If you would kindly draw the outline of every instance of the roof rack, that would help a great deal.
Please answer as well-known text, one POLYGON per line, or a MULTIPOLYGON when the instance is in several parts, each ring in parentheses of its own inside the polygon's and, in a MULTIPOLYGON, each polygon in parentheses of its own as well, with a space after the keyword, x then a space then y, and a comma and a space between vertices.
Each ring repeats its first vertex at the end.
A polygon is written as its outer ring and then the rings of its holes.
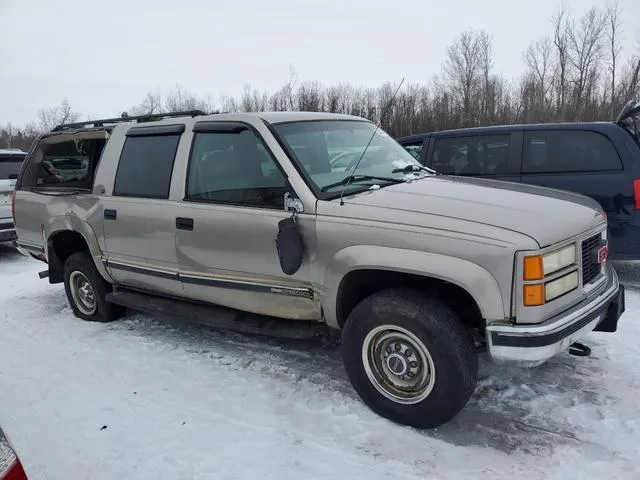
POLYGON ((193 117, 201 115, 207 115, 207 113, 201 110, 191 110, 187 111, 181 111, 162 113, 133 116, 128 116, 125 112, 121 117, 84 121, 86 122, 77 122, 58 125, 51 130, 55 132, 91 126, 96 127, 101 127, 105 124, 125 123, 134 121, 139 123, 167 118, 188 116, 193 117))

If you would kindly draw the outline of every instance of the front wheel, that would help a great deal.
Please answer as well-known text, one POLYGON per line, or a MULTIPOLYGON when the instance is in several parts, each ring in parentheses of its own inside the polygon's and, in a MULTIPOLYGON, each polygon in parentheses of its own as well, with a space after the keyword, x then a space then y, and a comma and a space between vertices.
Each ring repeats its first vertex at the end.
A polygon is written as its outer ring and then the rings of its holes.
POLYGON ((123 308, 106 301, 106 296, 111 290, 110 284, 104 280, 96 268, 92 258, 88 252, 82 251, 70 255, 64 265, 64 282, 66 294, 70 305, 76 317, 90 321, 107 322, 117 319, 125 313, 123 308))
POLYGON ((432 428, 443 424, 455 417, 468 401, 475 388, 478 374, 478 358, 471 335, 453 312, 439 300, 411 290, 395 289, 380 292, 369 297, 356 306, 349 316, 342 333, 343 360, 349 379, 362 399, 373 411, 395 422, 419 428, 432 428))

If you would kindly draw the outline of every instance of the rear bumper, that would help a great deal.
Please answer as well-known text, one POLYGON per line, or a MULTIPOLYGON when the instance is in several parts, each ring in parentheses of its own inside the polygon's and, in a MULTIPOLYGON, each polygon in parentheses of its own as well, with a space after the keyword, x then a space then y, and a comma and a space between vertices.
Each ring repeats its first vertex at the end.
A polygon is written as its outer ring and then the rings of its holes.
POLYGON ((624 286, 620 284, 615 270, 609 264, 608 279, 605 288, 597 297, 588 300, 540 324, 528 325, 501 324, 491 325, 486 328, 487 349, 492 360, 498 363, 513 362, 525 365, 537 365, 565 350, 573 343, 591 331, 616 332, 618 321, 625 309, 625 295, 624 286))

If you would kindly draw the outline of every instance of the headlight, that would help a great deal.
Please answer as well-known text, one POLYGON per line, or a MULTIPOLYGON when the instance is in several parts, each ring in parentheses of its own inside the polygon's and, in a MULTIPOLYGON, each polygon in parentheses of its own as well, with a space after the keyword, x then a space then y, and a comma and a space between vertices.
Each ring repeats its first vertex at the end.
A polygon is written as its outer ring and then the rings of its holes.
POLYGON ((543 256, 543 272, 545 276, 560 270, 576 263, 576 249, 575 244, 573 244, 558 250, 547 254, 543 256))
POLYGON ((523 278, 526 282, 523 291, 523 305, 528 306, 540 306, 577 288, 579 284, 579 274, 576 269, 558 278, 545 281, 547 277, 568 267, 577 266, 576 249, 575 243, 543 255, 526 256, 523 260, 523 278))
POLYGON ((545 300, 550 301, 567 293, 577 288, 579 280, 578 272, 575 271, 571 273, 549 282, 545 286, 545 300))
POLYGON ((529 256, 524 258, 524 280, 541 280, 546 276, 572 265, 576 263, 576 248, 574 243, 561 249, 543 255, 529 256))

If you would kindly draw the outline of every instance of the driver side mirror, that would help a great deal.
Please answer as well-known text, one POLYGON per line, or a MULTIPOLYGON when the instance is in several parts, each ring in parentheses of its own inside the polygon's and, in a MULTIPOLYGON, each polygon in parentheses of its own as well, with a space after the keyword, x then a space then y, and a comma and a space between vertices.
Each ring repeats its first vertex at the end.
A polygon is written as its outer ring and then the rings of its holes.
POLYGON ((292 211, 295 213, 304 213, 304 208, 303 204, 301 200, 293 196, 288 192, 284 194, 284 207, 285 211, 292 211))

